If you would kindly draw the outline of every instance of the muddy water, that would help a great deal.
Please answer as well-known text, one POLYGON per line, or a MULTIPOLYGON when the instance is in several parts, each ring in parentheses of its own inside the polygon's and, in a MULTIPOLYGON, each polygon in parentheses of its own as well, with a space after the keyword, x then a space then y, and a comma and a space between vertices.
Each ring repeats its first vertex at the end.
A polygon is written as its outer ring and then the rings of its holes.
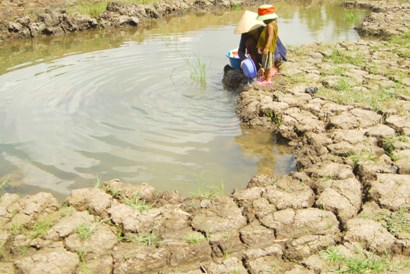
MULTIPOLYGON (((270 133, 243 128, 235 115, 236 94, 223 89, 221 83, 223 66, 228 63, 225 52, 239 44, 239 36, 233 34, 233 30, 243 11, 235 11, 227 13, 188 16, 160 21, 145 29, 103 31, 32 41, 14 41, 0 46, 0 183, 7 181, 6 191, 28 193, 44 190, 63 196, 73 188, 94 186, 97 181, 115 178, 134 183, 148 182, 160 190, 175 189, 187 195, 213 187, 229 192, 236 187, 243 187, 257 171, 271 173, 286 173, 294 169, 292 153, 287 147, 275 143, 270 133), (199 81, 198 77, 204 77, 205 85, 199 81), (205 74, 200 68, 205 65, 205 74)), ((278 6, 280 35, 283 42, 289 46, 315 42, 330 42, 359 39, 353 28, 365 15, 361 12, 354 12, 331 6, 319 7, 287 5, 278 6)))

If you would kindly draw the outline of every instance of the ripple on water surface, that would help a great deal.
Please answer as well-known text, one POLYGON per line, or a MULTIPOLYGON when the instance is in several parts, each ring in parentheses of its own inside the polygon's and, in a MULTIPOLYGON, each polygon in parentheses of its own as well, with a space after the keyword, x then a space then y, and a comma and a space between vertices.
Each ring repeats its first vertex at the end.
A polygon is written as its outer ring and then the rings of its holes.
MULTIPOLYGON (((226 51, 237 46, 240 38, 232 33, 242 11, 226 14, 176 18, 162 25, 162 34, 156 34, 159 28, 107 34, 103 32, 75 35, 65 38, 63 43, 51 44, 62 37, 46 41, 48 51, 37 57, 35 47, 31 54, 36 56, 17 56, 13 60, 21 58, 21 63, 3 65, 7 73, 0 74, 0 176, 23 183, 22 187, 16 187, 19 192, 30 191, 28 185, 66 194, 70 188, 92 186, 99 175, 105 180, 116 178, 135 183, 146 181, 161 190, 172 188, 187 194, 196 191, 199 185, 219 186, 223 181, 226 191, 242 186, 258 171, 288 172, 293 168, 291 152, 285 147, 275 145, 272 137, 269 133, 242 128, 235 114, 235 108, 237 95, 222 89, 222 67, 227 63, 226 51), (206 85, 202 86, 193 79, 200 65, 206 65, 206 85), (50 58, 52 51, 60 52, 60 57, 50 58)), ((296 36, 303 42, 312 42, 327 36, 333 41, 337 33, 341 39, 357 39, 349 24, 342 25, 340 15, 332 10, 323 9, 311 10, 312 16, 306 16, 307 8, 284 6, 279 19, 282 40, 289 45, 294 43, 296 36), (291 33, 292 29, 298 29, 298 35, 291 33), (329 24, 330 15, 334 16, 329 24)), ((12 55, 12 51, 2 45, 2 53, 12 55)))

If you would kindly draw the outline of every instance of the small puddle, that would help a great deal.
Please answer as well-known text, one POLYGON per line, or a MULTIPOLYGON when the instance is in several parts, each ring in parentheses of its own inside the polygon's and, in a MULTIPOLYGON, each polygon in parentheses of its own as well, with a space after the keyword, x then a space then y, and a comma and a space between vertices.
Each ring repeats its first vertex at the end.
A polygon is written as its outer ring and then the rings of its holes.
MULTIPOLYGON (((243 187, 256 172, 273 173, 287 173, 294 170, 292 151, 285 146, 276 144, 270 133, 242 127, 235 113, 237 95, 222 88, 223 67, 228 63, 225 52, 239 44, 239 36, 233 34, 233 29, 243 12, 239 10, 199 16, 191 15, 154 22, 150 28, 88 32, 74 35, 28 41, 13 41, 0 45, 0 182, 7 182, 6 191, 24 194, 45 190, 65 196, 71 189, 94 186, 98 181, 119 178, 124 182, 138 183, 147 182, 159 190, 174 189, 186 195, 208 187, 222 187, 228 194, 234 188, 243 187), (207 67, 203 75, 196 70, 202 65, 207 67), (205 78, 204 86, 198 80, 198 76, 205 78)), ((289 46, 315 42, 331 42, 360 39, 353 28, 366 14, 333 6, 314 7, 279 3, 277 7, 280 17, 278 21, 282 41, 289 46)))

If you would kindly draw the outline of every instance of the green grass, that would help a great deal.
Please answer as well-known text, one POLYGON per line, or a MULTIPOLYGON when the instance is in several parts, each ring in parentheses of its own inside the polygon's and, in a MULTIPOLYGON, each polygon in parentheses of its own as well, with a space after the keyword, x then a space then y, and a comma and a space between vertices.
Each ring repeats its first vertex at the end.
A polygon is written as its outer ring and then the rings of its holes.
POLYGON ((222 179, 219 186, 210 186, 205 184, 200 176, 199 175, 196 179, 196 190, 192 195, 192 196, 203 199, 208 199, 212 200, 218 197, 225 195, 225 188, 223 180, 222 179))
POLYGON ((46 235, 47 235, 47 233, 53 225, 53 222, 49 219, 45 217, 38 220, 33 224, 32 229, 33 233, 32 237, 35 238, 42 237, 46 235))
POLYGON ((338 75, 342 75, 344 71, 345 73, 346 69, 346 68, 339 66, 337 68, 336 66, 333 70, 333 74, 338 75))
POLYGON ((396 46, 397 54, 401 57, 406 58, 410 58, 410 32, 407 32, 402 35, 398 36, 395 36, 389 39, 389 42, 396 46))
POLYGON ((374 155, 369 153, 361 152, 353 152, 355 153, 351 153, 348 157, 352 160, 354 168, 355 167, 357 167, 359 163, 370 162, 370 161, 373 162, 378 158, 374 155))
POLYGON ((104 186, 104 190, 114 198, 118 199, 122 197, 123 193, 118 189, 111 188, 110 186, 106 185, 104 186))
POLYGON ((103 184, 102 178, 101 175, 97 174, 96 177, 96 181, 94 187, 97 188, 101 188, 103 184))
POLYGON ((397 237, 402 233, 410 234, 410 219, 408 214, 409 210, 405 208, 400 208, 399 210, 383 217, 384 220, 386 224, 386 227, 390 233, 397 237))
POLYGON ((404 114, 408 112, 403 106, 397 104, 397 94, 389 90, 384 88, 380 88, 377 90, 373 90, 369 91, 367 90, 359 91, 351 89, 352 84, 349 83, 348 80, 340 80, 336 85, 335 89, 329 88, 324 88, 319 91, 322 98, 331 100, 344 105, 350 105, 368 108, 376 112, 381 111, 388 109, 396 109, 400 113, 404 114))
POLYGON ((235 2, 237 3, 232 3, 231 5, 231 9, 234 10, 239 10, 241 7, 241 3, 239 2, 235 2))
POLYGON ((197 83, 202 87, 206 86, 206 76, 207 66, 201 58, 195 54, 191 57, 186 57, 185 60, 190 72, 190 79, 197 83))
POLYGON ((386 257, 380 257, 370 252, 366 252, 356 251, 353 256, 347 256, 343 254, 338 250, 334 247, 330 247, 325 250, 321 252, 321 256, 331 265, 329 266, 336 268, 331 272, 342 273, 362 274, 369 273, 385 273, 398 267, 391 264, 390 262, 390 258, 386 257))
POLYGON ((186 236, 186 241, 190 244, 197 244, 206 241, 207 239, 203 234, 197 233, 191 233, 186 236))
POLYGON ((76 227, 76 232, 78 236, 81 240, 84 240, 92 236, 96 231, 96 227, 94 226, 90 223, 84 223, 76 227))
POLYGON ((0 195, 1 195, 6 187, 9 183, 9 179, 8 177, 6 178, 1 180, 0 183, 0 195))
POLYGON ((346 20, 349 22, 354 22, 358 20, 358 14, 354 12, 350 11, 346 13, 346 20))
POLYGON ((300 72, 290 76, 289 79, 290 83, 294 84, 303 83, 307 82, 307 77, 305 72, 300 72))
MULTIPOLYGON (((107 6, 110 1, 106 0, 98 0, 93 2, 87 1, 79 1, 78 4, 68 8, 68 10, 69 14, 73 15, 74 13, 78 13, 91 16, 91 17, 98 18, 106 11, 107 6)), ((115 2, 120 2, 126 4, 142 5, 153 4, 160 2, 162 2, 159 0, 118 0, 115 2)))
POLYGON ((407 142, 407 136, 402 135, 399 135, 395 136, 387 136, 383 137, 382 142, 382 146, 385 152, 393 161, 397 160, 397 156, 395 155, 395 151, 397 144, 397 142, 407 142))
POLYGON ((87 252, 83 250, 77 250, 77 252, 76 252, 78 256, 80 261, 80 265, 82 272, 82 273, 86 274, 89 273, 89 269, 87 264, 85 258, 87 254, 87 252))
POLYGON ((125 198, 124 201, 125 204, 134 208, 135 208, 141 212, 146 211, 152 208, 152 206, 146 203, 140 198, 139 193, 134 193, 133 197, 131 198, 125 198))
POLYGON ((346 77, 341 77, 337 82, 335 86, 335 89, 338 91, 342 91, 344 92, 349 91, 350 87, 351 89, 351 83, 350 85, 351 80, 350 79, 346 77))
POLYGON ((83 3, 70 8, 69 9, 69 14, 79 13, 81 14, 88 15, 94 18, 99 18, 106 10, 107 6, 107 2, 100 2, 98 3, 83 3))
POLYGON ((358 55, 353 57, 349 53, 349 52, 340 51, 336 49, 334 49, 331 55, 327 57, 325 57, 325 59, 335 64, 346 64, 346 63, 358 66, 363 66, 367 63, 363 55, 359 54, 358 55))
POLYGON ((123 241, 142 244, 148 246, 158 247, 161 241, 161 237, 156 233, 152 232, 153 233, 143 233, 139 234, 129 233, 125 233, 123 237, 122 238, 123 241))
POLYGON ((71 216, 75 213, 75 209, 71 207, 65 206, 64 206, 59 209, 59 213, 61 217, 66 217, 71 216))

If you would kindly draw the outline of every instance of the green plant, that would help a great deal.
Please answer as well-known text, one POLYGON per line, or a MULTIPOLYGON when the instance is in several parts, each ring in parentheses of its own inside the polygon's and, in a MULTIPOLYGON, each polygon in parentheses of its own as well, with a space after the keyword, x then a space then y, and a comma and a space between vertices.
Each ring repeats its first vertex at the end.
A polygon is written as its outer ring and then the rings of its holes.
POLYGON ((358 14, 354 12, 348 12, 346 15, 346 20, 349 22, 355 22, 358 18, 358 14))
POLYGON ((19 253, 24 255, 25 254, 28 252, 29 248, 28 246, 24 246, 20 248, 19 253))
POLYGON ((14 218, 13 219, 11 223, 11 231, 12 235, 16 236, 17 235, 21 233, 19 232, 21 232, 23 228, 21 224, 14 218))
POLYGON ((280 127, 282 123, 282 115, 280 114, 278 114, 274 113, 276 114, 272 115, 271 119, 274 124, 278 127, 280 127))
POLYGON ((103 1, 105 2, 89 3, 82 3, 69 8, 69 13, 71 14, 78 13, 88 15, 95 18, 99 18, 106 10, 107 6, 107 2, 103 1))
POLYGON ((119 189, 113 188, 112 188, 108 185, 105 186, 105 191, 109 194, 114 198, 118 198, 122 197, 122 193, 119 189))
POLYGON ((49 230, 53 225, 53 222, 49 219, 45 217, 38 220, 33 224, 32 229, 33 233, 32 237, 35 238, 42 237, 46 235, 49 230))
POLYGON ((59 211, 60 216, 63 217, 72 216, 74 214, 75 210, 74 208, 68 206, 64 206, 60 208, 59 211))
POLYGON ((1 180, 0 183, 0 193, 1 195, 4 189, 7 185, 9 182, 9 177, 6 178, 1 180))
POLYGON ((82 270, 82 273, 86 274, 89 273, 88 265, 87 264, 85 260, 85 255, 86 257, 87 252, 83 250, 77 250, 77 252, 76 252, 79 258, 82 270))
POLYGON ((84 223, 78 226, 77 225, 76 232, 77 234, 80 239, 83 240, 88 238, 95 233, 96 229, 96 226, 92 226, 92 224, 90 223, 84 223))
POLYGON ((160 236, 156 233, 152 232, 153 233, 144 233, 140 234, 126 233, 122 239, 128 242, 137 243, 149 246, 158 247, 161 240, 160 236))
POLYGON ((350 82, 352 80, 348 79, 350 78, 342 77, 337 82, 335 86, 335 89, 339 91, 348 91, 350 88, 351 87, 350 82))
POLYGON ((195 193, 192 193, 195 197, 214 200, 212 199, 214 199, 225 194, 225 188, 223 180, 221 180, 221 182, 219 186, 208 186, 204 184, 202 179, 199 175, 196 179, 196 181, 197 189, 195 193))
POLYGON ((348 157, 352 160, 354 168, 355 167, 357 167, 359 163, 364 162, 375 161, 377 157, 369 153, 359 152, 355 152, 348 155, 348 157))
POLYGON ((408 45, 408 44, 410 40, 410 32, 407 32, 403 34, 398 36, 394 36, 389 39, 389 42, 397 46, 394 48, 397 50, 397 54, 401 57, 406 58, 410 58, 410 49, 408 45))
POLYGON ((133 197, 131 198, 125 198, 124 203, 129 206, 133 207, 142 212, 148 210, 152 208, 152 206, 148 204, 147 204, 140 198, 139 193, 134 193, 133 197))
POLYGON ((186 236, 186 241, 190 244, 196 244, 200 243, 204 241, 206 241, 207 238, 202 234, 198 233, 191 233, 186 236))
POLYGON ((290 76, 290 79, 289 79, 291 83, 295 84, 299 83, 303 83, 307 81, 307 77, 305 72, 300 72, 290 76))
POLYGON ((241 3, 239 2, 235 2, 231 4, 231 6, 232 10, 239 10, 241 7, 241 3))
POLYGON ((389 270, 393 270, 394 266, 390 264, 390 259, 386 257, 382 258, 370 252, 364 251, 355 251, 354 255, 348 256, 343 254, 338 250, 334 247, 330 247, 325 250, 321 252, 321 256, 328 262, 332 265, 336 267, 335 272, 346 273, 364 273, 384 273, 389 270))
POLYGON ((102 180, 102 179, 101 175, 97 174, 96 177, 96 182, 94 186, 96 188, 101 188, 103 183, 102 180))
POLYGON ((207 65, 196 55, 194 55, 194 59, 190 58, 185 58, 185 60, 190 70, 190 75, 191 79, 198 83, 202 86, 206 86, 206 73, 207 65))
POLYGON ((395 158, 394 154, 396 138, 392 136, 384 136, 382 140, 382 145, 385 152, 390 158, 394 159, 395 158))
POLYGON ((351 56, 348 51, 345 53, 337 49, 336 49, 332 51, 332 52, 326 59, 336 64, 352 64, 358 66, 363 66, 367 63, 363 55, 359 54, 355 56, 351 56))
POLYGON ((410 219, 408 215, 408 210, 403 207, 398 210, 398 211, 394 212, 389 215, 385 215, 383 218, 386 224, 386 227, 390 233, 397 237, 402 233, 406 233, 409 234, 410 232, 410 219))
POLYGON ((335 67, 333 70, 333 74, 340 75, 342 75, 344 71, 345 73, 346 69, 346 68, 339 66, 335 67))

